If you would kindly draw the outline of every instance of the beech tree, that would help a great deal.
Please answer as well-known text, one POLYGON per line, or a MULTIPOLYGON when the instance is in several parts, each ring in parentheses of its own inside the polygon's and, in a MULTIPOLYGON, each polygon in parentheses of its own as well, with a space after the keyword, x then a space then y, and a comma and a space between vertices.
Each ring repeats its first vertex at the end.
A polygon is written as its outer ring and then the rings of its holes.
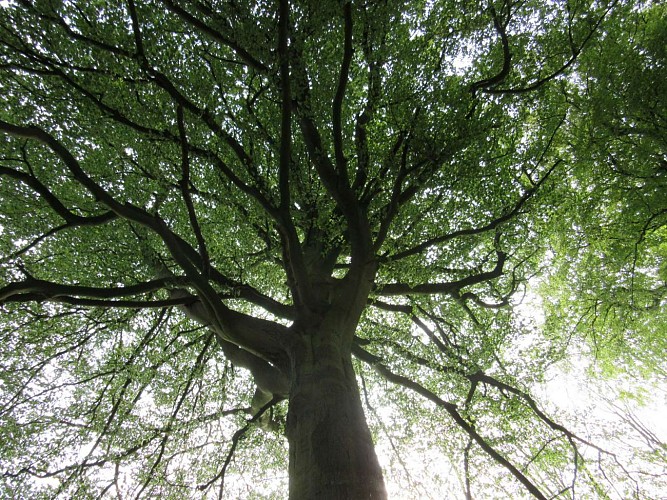
POLYGON ((590 363, 590 376, 646 378, 648 384, 664 378, 667 190, 667 9, 654 2, 606 0, 447 0, 419 1, 9 0, 0 6, 0 221, 1 393, 0 456, 3 497, 128 498, 272 497, 298 499, 386 498, 385 481, 374 443, 380 443, 387 479, 399 474, 409 495, 438 496, 428 485, 443 483, 462 497, 645 498, 665 486, 665 445, 630 412, 622 414, 651 446, 631 455, 595 441, 576 417, 559 412, 540 391, 557 362, 590 363), (514 308, 526 294, 541 303, 521 313, 514 308))

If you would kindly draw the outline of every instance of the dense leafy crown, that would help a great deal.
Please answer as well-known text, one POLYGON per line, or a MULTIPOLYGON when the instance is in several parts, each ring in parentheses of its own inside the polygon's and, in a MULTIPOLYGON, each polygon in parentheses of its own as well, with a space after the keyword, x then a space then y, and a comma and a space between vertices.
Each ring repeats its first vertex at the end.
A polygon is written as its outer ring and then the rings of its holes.
POLYGON ((645 497, 664 486, 665 447, 657 441, 631 442, 634 458, 616 444, 599 446, 600 428, 558 410, 537 394, 552 366, 570 358, 589 359, 596 373, 664 378, 667 190, 667 9, 656 2, 603 0, 375 1, 11 0, 0 5, 0 459, 2 497, 181 497, 211 495, 283 497, 285 484, 284 402, 271 401, 259 427, 258 405, 251 402, 259 368, 280 367, 276 344, 305 318, 325 313, 344 283, 371 279, 352 349, 369 423, 378 442, 389 484, 420 495, 520 496, 526 491, 548 497, 645 497), (216 336, 193 310, 198 299, 211 304, 228 337, 216 336), (513 307, 530 286, 535 305, 519 314, 513 307))

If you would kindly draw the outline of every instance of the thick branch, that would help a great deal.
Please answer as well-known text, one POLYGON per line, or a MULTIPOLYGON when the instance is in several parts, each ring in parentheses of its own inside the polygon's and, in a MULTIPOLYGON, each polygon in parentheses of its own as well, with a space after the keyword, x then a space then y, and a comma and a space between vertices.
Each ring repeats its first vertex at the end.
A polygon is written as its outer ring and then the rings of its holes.
POLYGON ((337 173, 329 157, 324 149, 319 131, 311 117, 305 111, 301 111, 300 124, 302 133, 309 156, 313 162, 324 187, 335 202, 337 207, 345 217, 349 231, 349 236, 352 249, 352 262, 363 266, 370 250, 371 242, 370 229, 366 215, 362 209, 356 195, 346 179, 337 173))
POLYGON ((181 245, 182 240, 169 230, 163 220, 159 222, 158 226, 155 230, 160 236, 167 247, 171 255, 189 279, 192 286, 196 289, 209 324, 213 327, 227 340, 271 362, 284 363, 288 341, 287 328, 277 323, 249 316, 230 309, 220 299, 217 293, 208 281, 198 270, 192 262, 184 255, 184 251, 189 245, 181 245))
POLYGON ((247 369, 251 372, 256 383, 260 389, 271 394, 286 396, 289 389, 288 381, 284 371, 269 363, 264 359, 228 341, 217 330, 203 304, 197 297, 182 289, 175 289, 170 292, 170 299, 190 299, 180 309, 192 320, 202 325, 209 326, 216 335, 216 339, 227 358, 236 365, 247 369))
POLYGON ((186 305, 192 301, 185 299, 141 300, 116 300, 94 299, 76 297, 60 295, 51 297, 42 293, 24 293, 14 295, 6 299, 0 303, 19 302, 23 303, 28 302, 41 302, 45 301, 63 303, 76 306, 89 307, 120 308, 134 309, 161 308, 186 305))
MULTIPOLYGON (((281 303, 270 297, 261 293, 256 289, 246 284, 233 280, 222 274, 216 269, 212 267, 209 270, 209 278, 221 285, 231 289, 233 295, 238 298, 247 300, 252 303, 261 307, 278 317, 289 319, 294 319, 294 311, 292 307, 281 303)), ((179 242, 183 254, 199 269, 203 269, 203 263, 200 256, 194 248, 181 238, 175 235, 179 242)))
POLYGON ((496 265, 493 270, 471 275, 458 281, 438 283, 428 283, 413 285, 398 283, 383 285, 378 285, 378 289, 375 293, 382 296, 416 294, 457 294, 462 288, 474 285, 500 277, 503 272, 503 267, 507 257, 506 253, 498 251, 496 265))
POLYGON ((342 108, 349 76, 350 66, 353 54, 352 39, 352 13, 351 1, 346 1, 343 7, 344 27, 344 42, 343 57, 337 90, 333 101, 332 120, 334 149, 337 169, 340 176, 347 181, 347 174, 346 161, 343 148, 342 119, 342 108))
POLYGON ((511 53, 509 47, 509 42, 506 30, 507 22, 501 22, 501 21, 493 6, 490 6, 489 9, 493 18, 493 22, 496 32, 500 35, 503 54, 503 65, 500 71, 492 77, 475 82, 471 86, 471 91, 473 95, 480 89, 487 89, 492 88, 504 81, 509 74, 511 67, 511 53))
POLYGON ((288 378, 284 371, 246 350, 226 341, 218 336, 218 343, 227 358, 235 365, 246 369, 250 371, 257 386, 263 391, 283 398, 287 397, 289 390, 289 383, 288 378))
POLYGON ((280 0, 278 28, 279 33, 278 54, 280 70, 281 102, 281 119, 279 173, 280 206, 283 217, 288 217, 290 202, 289 171, 290 167, 292 142, 291 129, 292 107, 288 44, 289 32, 289 0, 280 0))
POLYGON ((352 264, 362 266, 367 262, 371 248, 371 238, 370 229, 366 214, 360 205, 359 201, 346 176, 340 176, 323 145, 321 135, 309 109, 309 82, 304 68, 294 66, 294 70, 301 93, 295 96, 295 104, 302 136, 310 159, 313 163, 320 179, 327 192, 335 202, 337 207, 345 218, 349 231, 349 238, 352 249, 352 264))
POLYGON ((134 296, 147 293, 161 289, 168 285, 179 281, 179 278, 158 279, 147 282, 119 287, 108 287, 102 288, 77 285, 68 285, 55 283, 30 277, 24 281, 12 283, 0 289, 0 303, 7 301, 14 296, 28 293, 47 298, 53 298, 64 296, 98 298, 110 298, 134 296))

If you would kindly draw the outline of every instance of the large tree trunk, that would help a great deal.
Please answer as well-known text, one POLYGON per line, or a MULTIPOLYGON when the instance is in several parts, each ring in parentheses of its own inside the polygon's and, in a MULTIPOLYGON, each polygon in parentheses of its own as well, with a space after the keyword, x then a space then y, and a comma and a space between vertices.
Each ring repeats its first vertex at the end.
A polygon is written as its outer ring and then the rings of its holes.
POLYGON ((362 408, 359 392, 351 361, 350 351, 338 342, 321 340, 319 336, 310 337, 293 357, 287 428, 289 451, 290 500, 331 500, 386 499, 386 494, 382 474, 362 408))

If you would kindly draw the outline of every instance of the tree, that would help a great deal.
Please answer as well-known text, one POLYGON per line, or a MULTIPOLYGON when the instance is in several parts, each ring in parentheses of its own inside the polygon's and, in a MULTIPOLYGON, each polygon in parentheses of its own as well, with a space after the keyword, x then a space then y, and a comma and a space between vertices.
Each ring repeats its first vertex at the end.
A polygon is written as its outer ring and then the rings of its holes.
MULTIPOLYGON (((619 456, 566 427, 530 393, 552 364, 571 355, 573 345, 594 347, 591 356, 621 370, 664 376, 665 243, 667 155, 665 69, 666 8, 641 1, 462 1, 360 2, 156 0, 138 1, 14 0, 0 7, 1 165, 2 444, 3 489, 8 496, 132 497, 223 495, 226 475, 242 458, 265 469, 283 468, 288 440, 289 498, 384 498, 387 494, 372 435, 382 429, 394 447, 418 425, 431 432, 458 467, 465 496, 524 492, 538 498, 585 495, 648 495, 665 477, 628 469, 619 456), (525 327, 511 304, 532 278, 544 283, 548 317, 544 327, 525 327), (363 408, 380 425, 368 426, 363 408), (497 481, 484 474, 501 468, 497 481)), ((643 460, 665 460, 662 452, 643 460)))

